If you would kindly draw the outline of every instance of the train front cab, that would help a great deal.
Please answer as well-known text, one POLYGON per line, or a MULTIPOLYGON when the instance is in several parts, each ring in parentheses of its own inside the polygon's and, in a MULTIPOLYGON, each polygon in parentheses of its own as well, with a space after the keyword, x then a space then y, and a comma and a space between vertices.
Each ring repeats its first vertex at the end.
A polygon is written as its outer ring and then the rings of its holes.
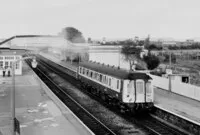
POLYGON ((146 80, 138 79, 136 80, 124 80, 123 94, 122 98, 123 102, 134 106, 134 107, 145 108, 149 108, 153 106, 153 91, 152 87, 151 82, 150 80, 146 80))

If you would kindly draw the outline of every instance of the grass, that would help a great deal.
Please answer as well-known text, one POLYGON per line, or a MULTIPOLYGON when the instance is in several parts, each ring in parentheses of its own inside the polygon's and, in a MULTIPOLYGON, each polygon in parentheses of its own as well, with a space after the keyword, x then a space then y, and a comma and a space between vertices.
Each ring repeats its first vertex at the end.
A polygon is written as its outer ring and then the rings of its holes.
POLYGON ((178 61, 174 64, 172 64, 172 67, 173 73, 182 74, 188 74, 190 77, 190 83, 194 85, 200 86, 200 61, 196 60, 176 60, 178 61))

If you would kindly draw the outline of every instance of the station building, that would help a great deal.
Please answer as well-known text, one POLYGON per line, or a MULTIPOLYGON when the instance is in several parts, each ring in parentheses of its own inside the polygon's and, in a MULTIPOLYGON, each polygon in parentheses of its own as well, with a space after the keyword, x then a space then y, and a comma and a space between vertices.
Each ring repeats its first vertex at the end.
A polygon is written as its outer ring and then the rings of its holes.
POLYGON ((20 60, 21 61, 16 61, 20 59, 21 59, 23 54, 25 54, 25 50, 16 49, 4 48, 0 48, 0 75, 3 75, 3 71, 4 71, 6 76, 8 76, 8 74, 12 75, 12 68, 13 68, 12 66, 13 62, 16 62, 14 69, 15 67, 15 75, 22 75, 22 63, 24 63, 20 60))
MULTIPOLYGON (((69 52, 64 52, 69 48, 74 48, 72 43, 63 38, 64 37, 45 35, 16 35, 0 42, 0 75, 3 75, 3 71, 7 70, 6 71, 6 75, 8 74, 8 70, 11 76, 12 72, 12 63, 17 60, 22 58, 22 55, 26 53, 24 52, 27 50, 36 52, 40 52, 42 50, 46 50, 49 48, 54 48, 54 52, 55 50, 58 54, 60 53, 61 60, 67 57, 65 55, 69 52)), ((22 75, 22 61, 20 61, 16 63, 15 68, 15 75, 22 75)), ((74 49, 77 50, 77 48, 74 49)))

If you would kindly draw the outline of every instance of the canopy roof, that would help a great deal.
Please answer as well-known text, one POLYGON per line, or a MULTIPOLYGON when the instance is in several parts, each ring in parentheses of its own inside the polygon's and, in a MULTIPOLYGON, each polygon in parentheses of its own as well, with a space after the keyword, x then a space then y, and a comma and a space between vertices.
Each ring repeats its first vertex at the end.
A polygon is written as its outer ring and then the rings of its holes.
POLYGON ((16 49, 4 48, 0 48, 0 55, 22 55, 26 53, 27 51, 28 50, 22 49, 16 49))

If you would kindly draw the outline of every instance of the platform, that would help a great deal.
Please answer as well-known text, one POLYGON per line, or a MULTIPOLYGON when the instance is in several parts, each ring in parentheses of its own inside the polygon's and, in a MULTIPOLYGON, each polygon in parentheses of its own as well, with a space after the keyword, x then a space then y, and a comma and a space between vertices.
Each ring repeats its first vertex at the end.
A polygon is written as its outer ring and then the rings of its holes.
MULTIPOLYGON (((15 96, 16 100, 15 99, 16 109, 16 117, 20 123, 20 129, 21 135, 64 135, 68 134, 73 135, 89 135, 93 134, 69 109, 62 104, 59 100, 43 83, 28 66, 26 63, 23 63, 22 76, 15 76, 15 84, 16 92, 15 96)), ((11 135, 11 95, 10 95, 12 88, 12 77, 4 77, 0 76, 0 83, 1 87, 0 92, 0 135, 11 135)))
POLYGON ((174 114, 182 118, 198 125, 200 125, 200 102, 196 100, 179 95, 168 91, 157 88, 154 88, 154 94, 155 106, 161 109, 165 110, 174 114))

